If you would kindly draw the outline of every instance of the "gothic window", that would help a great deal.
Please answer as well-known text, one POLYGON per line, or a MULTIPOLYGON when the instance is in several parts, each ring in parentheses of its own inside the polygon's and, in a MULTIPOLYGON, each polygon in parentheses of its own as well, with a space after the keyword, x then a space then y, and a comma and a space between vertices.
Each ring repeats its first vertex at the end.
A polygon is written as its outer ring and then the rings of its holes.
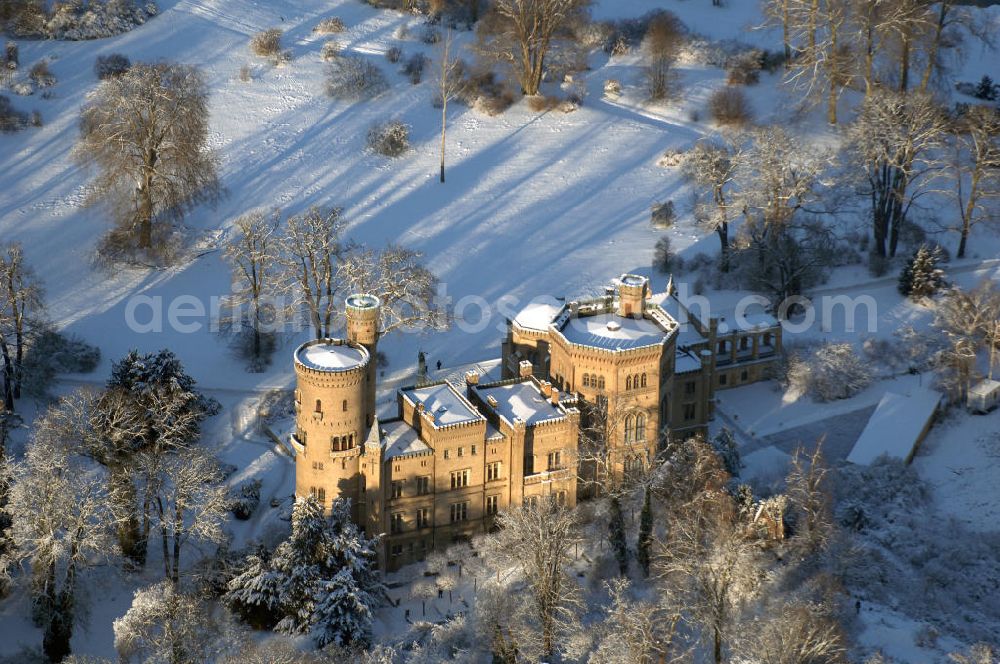
POLYGON ((598 379, 598 383, 597 388, 603 390, 605 387, 605 380, 603 376, 599 376, 598 379))
POLYGON ((644 372, 641 376, 641 387, 644 388, 647 386, 647 376, 644 372))
POLYGON ((631 414, 626 416, 625 421, 625 443, 631 442, 634 438, 635 432, 635 417, 631 414))
POLYGON ((322 412, 321 400, 317 399, 315 403, 315 412, 320 413, 322 412))
POLYGON ((590 387, 590 375, 585 373, 584 375, 583 373, 582 383, 583 387, 590 387))
POLYGON ((629 375, 626 379, 626 390, 631 390, 632 388, 632 379, 629 375))
POLYGON ((646 416, 643 414, 638 414, 636 417, 636 422, 635 441, 645 441, 646 416))

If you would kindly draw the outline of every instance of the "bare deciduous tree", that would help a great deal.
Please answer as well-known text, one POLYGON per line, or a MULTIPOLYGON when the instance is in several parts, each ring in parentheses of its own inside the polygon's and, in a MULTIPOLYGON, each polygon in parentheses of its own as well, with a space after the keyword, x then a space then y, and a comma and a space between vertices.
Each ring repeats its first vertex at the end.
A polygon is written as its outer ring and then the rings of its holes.
POLYGON ((485 541, 486 558, 498 571, 513 567, 519 574, 521 582, 527 587, 531 618, 522 621, 518 636, 519 650, 523 652, 536 652, 542 657, 551 658, 560 647, 560 636, 575 628, 580 608, 577 584, 568 570, 573 548, 581 540, 575 511, 558 505, 552 498, 542 498, 534 502, 502 512, 496 517, 500 530, 485 541))
POLYGON ((605 619, 598 628, 598 644, 588 660, 591 664, 665 664, 683 661, 688 653, 675 645, 676 628, 681 618, 680 613, 669 613, 653 602, 630 599, 628 591, 629 585, 626 579, 615 579, 608 582, 611 603, 605 610, 605 619))
POLYGON ((710 201, 699 200, 696 206, 695 215, 704 225, 716 233, 720 242, 720 268, 724 273, 730 270, 729 252, 730 248, 729 225, 731 209, 730 191, 734 185, 739 167, 743 160, 741 140, 736 136, 730 135, 719 141, 708 139, 699 140, 685 158, 684 165, 684 174, 710 196, 710 201))
POLYGON ((113 622, 114 644, 121 662, 169 662, 173 664, 185 664, 209 660, 219 646, 220 630, 209 608, 196 596, 183 592, 174 584, 164 581, 135 592, 131 606, 125 614, 113 622))
POLYGON ((3 388, 2 400, 6 410, 13 412, 15 400, 20 398, 24 374, 24 354, 32 323, 40 313, 43 305, 42 290, 32 270, 25 264, 22 247, 17 242, 6 245, 0 255, 0 358, 2 358, 3 388))
POLYGON ((159 527, 165 578, 175 584, 180 581, 180 560, 183 547, 193 540, 218 543, 223 540, 222 526, 228 510, 225 487, 221 484, 217 462, 199 448, 186 447, 167 455, 152 449, 138 453, 131 464, 132 473, 142 478, 141 492, 144 504, 152 505, 153 524, 159 527))
POLYGON ((944 165, 939 157, 949 128, 947 119, 931 96, 919 93, 901 94, 879 89, 866 99, 859 115, 849 131, 851 149, 868 185, 866 194, 870 197, 875 253, 881 257, 895 257, 900 231, 913 204, 929 190, 931 183, 943 173, 944 165))
MULTIPOLYGON (((252 212, 237 219, 234 225, 238 234, 226 247, 226 256, 232 267, 235 279, 238 284, 234 294, 234 304, 247 306, 248 310, 251 339, 251 351, 254 361, 260 362, 264 354, 262 328, 266 323, 268 313, 266 299, 276 288, 278 248, 277 228, 278 220, 277 212, 267 219, 262 212, 252 212)), ((236 318, 242 321, 242 314, 236 318)))
POLYGON ((34 605, 43 622, 43 650, 51 661, 60 661, 70 653, 70 642, 80 607, 77 600, 77 587, 80 574, 112 549, 111 526, 113 522, 101 479, 88 470, 62 441, 58 429, 44 415, 36 425, 34 437, 28 446, 22 463, 14 467, 9 503, 6 508, 12 523, 10 534, 15 549, 10 555, 16 560, 30 564, 34 605))
POLYGON ((337 310, 338 279, 337 274, 339 261, 346 248, 341 239, 343 228, 339 209, 313 207, 303 214, 290 217, 287 221, 286 232, 282 240, 282 251, 286 274, 286 281, 294 294, 296 302, 306 306, 316 338, 328 338, 331 334, 337 310))
POLYGON ((455 59, 452 55, 454 37, 452 31, 449 29, 440 43, 440 50, 439 64, 437 72, 437 83, 439 100, 441 104, 441 138, 440 161, 440 182, 445 183, 446 134, 447 124, 447 112, 448 102, 456 97, 462 89, 462 65, 460 60, 455 59))
POLYGON ((645 72, 649 97, 653 101, 659 101, 667 98, 676 92, 678 78, 673 69, 683 40, 684 27, 674 14, 667 12, 661 12, 652 17, 647 28, 642 44, 646 60, 645 72))
POLYGON ((969 235, 974 227, 984 222, 995 221, 997 217, 996 203, 1000 198, 1000 112, 987 106, 974 105, 954 124, 955 150, 951 166, 954 183, 954 194, 960 217, 958 259, 965 256, 969 235))
POLYGON ((847 662, 847 641, 842 627, 829 607, 825 604, 792 599, 767 608, 761 615, 744 626, 734 645, 738 660, 763 664, 843 664, 847 662))
POLYGON ((168 63, 148 64, 136 63, 127 73, 104 80, 81 111, 81 139, 74 152, 81 164, 95 167, 98 172, 88 202, 108 205, 120 229, 133 233, 137 249, 149 251, 154 248, 154 223, 162 218, 179 217, 191 206, 216 197, 219 192, 215 158, 208 149, 208 90, 200 72, 196 67, 168 63))
POLYGON ((554 40, 565 34, 573 25, 586 19, 589 0, 495 0, 480 25, 481 49, 484 54, 493 59, 511 65, 524 95, 534 95, 538 94, 545 70, 545 60, 554 40))
POLYGON ((822 453, 822 438, 808 457, 803 447, 798 447, 792 456, 789 473, 786 480, 787 496, 790 502, 791 511, 795 516, 796 530, 792 542, 803 557, 813 556, 825 550, 833 535, 834 527, 831 504, 832 500, 827 480, 828 471, 822 453))
POLYGON ((397 245, 390 245, 380 250, 368 249, 358 245, 353 245, 345 251, 337 268, 336 276, 343 289, 358 293, 375 294, 381 301, 380 333, 384 335, 398 329, 410 328, 443 327, 447 323, 444 312, 435 304, 438 281, 434 274, 423 265, 420 253, 397 245))

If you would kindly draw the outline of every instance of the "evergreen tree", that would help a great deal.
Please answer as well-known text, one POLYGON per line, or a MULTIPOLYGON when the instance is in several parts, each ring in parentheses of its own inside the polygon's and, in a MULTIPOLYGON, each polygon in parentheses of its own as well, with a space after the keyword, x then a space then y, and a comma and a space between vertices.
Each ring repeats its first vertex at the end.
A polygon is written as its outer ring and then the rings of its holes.
POLYGON ((385 590, 375 566, 377 539, 367 539, 350 519, 350 501, 335 499, 329 517, 324 517, 322 505, 312 497, 296 503, 292 517, 292 535, 278 546, 269 561, 259 553, 248 557, 244 571, 231 581, 225 600, 249 624, 274 625, 276 630, 290 634, 311 634, 319 648, 331 643, 340 646, 367 645, 375 610, 385 590))
POLYGON ((988 75, 984 75, 977 85, 973 94, 977 98, 991 101, 996 99, 997 95, 997 87, 988 75))
POLYGON ((734 434, 730 429, 723 427, 719 432, 712 440, 712 445, 716 452, 719 456, 728 474, 734 477, 739 477, 742 464, 739 451, 734 434))
POLYGON ((645 576, 649 576, 650 560, 650 547, 652 539, 653 523, 653 518, 649 488, 647 486, 644 491, 644 499, 640 519, 639 530, 637 542, 636 555, 637 561, 641 568, 645 576))
POLYGON ((277 572, 270 567, 270 559, 267 551, 262 547, 246 558, 242 570, 229 581, 223 600, 230 609, 245 622, 256 629, 272 629, 279 619, 280 599, 280 584, 281 578, 277 572))
POLYGON ((938 267, 942 259, 941 249, 936 246, 933 250, 922 244, 904 267, 899 278, 898 289, 901 294, 915 300, 931 296, 946 286, 943 270, 938 267))
POLYGON ((619 500, 615 495, 610 500, 609 541, 619 565, 620 573, 626 575, 628 568, 628 551, 626 537, 624 518, 619 500))

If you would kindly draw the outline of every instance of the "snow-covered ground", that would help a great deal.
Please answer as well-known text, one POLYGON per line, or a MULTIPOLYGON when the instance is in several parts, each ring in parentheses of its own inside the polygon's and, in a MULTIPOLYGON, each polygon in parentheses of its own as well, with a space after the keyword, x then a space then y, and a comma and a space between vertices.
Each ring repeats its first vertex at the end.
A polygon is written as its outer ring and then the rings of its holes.
MULTIPOLYGON (((411 379, 418 350, 447 370, 497 355, 510 305, 497 304, 506 296, 524 304, 534 297, 592 291, 623 271, 649 274, 653 243, 664 233, 685 256, 716 251, 717 241, 684 213, 689 188, 676 170, 656 165, 664 151, 682 149, 714 131, 703 108, 710 93, 724 83, 724 71, 682 63, 683 101, 661 107, 643 105, 638 55, 614 58, 592 53, 589 70, 577 76, 588 93, 581 108, 572 114, 532 112, 523 101, 497 118, 454 104, 449 107, 448 182, 437 183, 439 111, 432 107, 432 73, 414 87, 382 56, 391 46, 436 57, 433 46, 395 36, 403 25, 419 36, 422 18, 374 9, 357 0, 161 0, 161 15, 128 34, 92 42, 20 42, 23 69, 45 56, 58 80, 50 97, 13 97, 18 109, 41 111, 45 126, 0 138, 0 242, 19 241, 45 286, 50 317, 65 330, 101 347, 104 362, 92 376, 75 377, 65 385, 104 381, 111 362, 133 348, 148 352, 171 347, 200 384, 225 407, 206 427, 206 442, 238 469, 231 482, 262 478, 262 516, 231 525, 237 547, 280 526, 268 503, 292 493, 294 469, 285 455, 247 423, 260 392, 292 384, 291 350, 305 335, 286 339, 267 373, 248 373, 204 314, 200 329, 186 334, 169 324, 169 306, 191 296, 209 313, 213 299, 230 293, 230 276, 219 249, 240 213, 277 207, 294 214, 312 205, 341 206, 352 237, 376 245, 391 241, 419 249, 456 303, 482 297, 489 319, 475 303, 455 312, 464 324, 442 334, 395 334, 380 345, 390 359, 384 387, 411 379), (172 268, 103 270, 93 264, 94 246, 109 224, 102 210, 81 208, 89 178, 72 161, 80 107, 98 83, 92 69, 95 57, 116 51, 137 62, 169 59, 202 66, 211 92, 211 146, 218 151, 226 196, 215 209, 200 206, 185 220, 194 239, 189 258, 172 268), (320 47, 328 38, 381 66, 393 87, 372 102, 344 103, 324 97, 320 47), (411 125, 412 152, 393 161, 365 152, 365 134, 373 122, 393 118, 411 125), (277 25, 293 60, 277 68, 249 54, 249 35, 277 25), (127 321, 137 295, 163 311, 163 330, 140 334, 127 321), (648 221, 651 204, 674 199, 682 213, 670 231, 654 230, 648 221), (311 28, 328 15, 341 17, 349 29, 341 35, 317 36, 311 28), (626 91, 617 101, 603 97, 604 81, 621 79, 626 91), (243 65, 251 66, 253 81, 239 80, 243 65)), ((895 391, 927 378, 905 376, 879 381, 852 399, 826 404, 789 397, 765 383, 720 393, 720 423, 733 427, 746 450, 747 471, 780 478, 791 440, 838 427, 844 440, 889 389, 895 391)), ((935 506, 978 530, 996 531, 1000 497, 997 490, 1000 414, 981 417, 958 414, 935 427, 913 464, 933 488, 935 506)), ((593 7, 596 18, 624 18, 666 6, 695 32, 716 39, 730 38, 774 48, 778 37, 760 26, 758 2, 735 0, 720 10, 706 0, 602 0, 593 7)), ((816 294, 869 295, 877 305, 877 338, 889 338, 902 324, 927 329, 931 312, 899 297, 893 276, 873 280, 862 266, 838 269, 816 294)), ((93 626, 73 638, 76 651, 112 657, 110 619, 123 613, 140 578, 121 579, 103 570, 90 584, 93 626)), ((793 113, 797 98, 766 74, 759 85, 747 89, 759 121, 777 120, 821 146, 838 140, 815 112, 793 113)), ((1000 239, 983 229, 973 239, 969 258, 948 268, 952 280, 966 287, 983 278, 1000 279, 1000 239)), ((2 654, 40 642, 22 603, 6 601, 0 619, 2 654)), ((914 631, 913 620, 875 606, 865 615, 864 643, 875 646, 914 631)), ((964 63, 963 81, 996 72, 996 54, 974 49, 964 63)), ((803 336, 861 342, 836 315, 826 330, 814 326, 803 336)), ((901 646, 891 653, 902 661, 922 662, 927 653, 901 646)), ((725 309, 736 293, 717 293, 712 299, 725 309)), ((150 320, 148 303, 135 312, 140 323, 150 320)), ((666 277, 653 275, 658 290, 666 277)))

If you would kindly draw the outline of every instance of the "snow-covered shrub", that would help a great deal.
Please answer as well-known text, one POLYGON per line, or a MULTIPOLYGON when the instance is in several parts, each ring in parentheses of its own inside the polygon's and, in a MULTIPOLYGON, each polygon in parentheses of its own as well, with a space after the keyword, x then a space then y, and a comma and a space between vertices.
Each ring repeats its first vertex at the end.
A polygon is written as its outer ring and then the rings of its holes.
POLYGON ((499 79, 492 70, 484 70, 472 74, 465 79, 457 98, 463 103, 484 113, 491 116, 500 115, 513 105, 515 97, 504 80, 499 79))
POLYGON ((253 78, 252 70, 249 65, 244 65, 240 67, 239 76, 239 80, 245 83, 252 82, 253 78))
POLYGON ((758 49, 752 49, 732 56, 727 64, 727 84, 732 85, 756 85, 759 81, 763 55, 758 49))
POLYGON ((96 57, 94 68, 94 73, 100 80, 104 80, 124 74, 129 71, 131 64, 128 57, 120 53, 113 53, 106 55, 100 55, 96 57))
POLYGON ((27 394, 40 398, 46 397, 56 375, 70 373, 89 373, 95 370, 100 361, 100 349, 72 336, 66 336, 52 329, 43 329, 31 338, 26 348, 24 362, 24 389, 27 394))
POLYGON ((651 207, 651 213, 650 218, 652 225, 656 228, 668 228, 673 225, 676 218, 675 206, 673 200, 669 200, 662 202, 655 202, 651 207))
POLYGON ((43 123, 41 113, 37 110, 33 110, 30 115, 30 122, 31 126, 37 128, 42 127, 43 123))
POLYGON ((35 84, 38 88, 50 87, 56 83, 56 78, 50 71, 47 60, 42 59, 33 65, 29 72, 29 77, 35 84))
POLYGON ((432 26, 426 26, 420 36, 421 41, 425 44, 431 45, 436 44, 441 41, 441 32, 432 26))
POLYGON ((388 48, 385 54, 387 61, 393 64, 398 63, 401 59, 403 54, 402 49, 396 46, 388 48))
POLYGON ((139 25, 143 24, 158 13, 155 3, 147 2, 141 5, 134 0, 104 0, 103 2, 75 3, 66 3, 56 4, 44 27, 44 36, 55 39, 74 40, 85 40, 111 37, 126 32, 139 25))
POLYGON ((342 48, 338 41, 330 40, 323 44, 321 51, 321 59, 325 62, 331 62, 340 56, 342 48))
POLYGON ((270 424, 295 415, 295 408, 294 395, 292 391, 288 390, 273 389, 264 394, 261 398, 257 406, 259 415, 265 423, 270 424))
POLYGON ((415 85, 420 83, 426 66, 428 63, 428 58, 421 53, 415 53, 407 59, 402 68, 402 73, 407 76, 411 83, 415 85))
POLYGON ((349 100, 368 99, 374 97, 383 92, 389 87, 384 75, 380 68, 366 59, 359 57, 341 57, 335 59, 327 70, 326 93, 336 99, 349 100))
POLYGON ((604 94, 610 98, 615 99, 621 95, 622 91, 622 85, 619 79, 609 79, 605 81, 604 88, 604 94))
POLYGON ((926 244, 920 247, 906 263, 899 277, 898 287, 899 293, 915 301, 933 295, 946 286, 944 271, 938 266, 942 260, 942 255, 939 248, 930 249, 926 244))
POLYGON ((344 32, 346 27, 342 19, 338 17, 328 17, 321 20, 313 29, 313 33, 324 34, 334 34, 344 32))
POLYGON ((260 498, 261 482, 258 478, 243 483, 231 490, 229 508, 235 517, 240 520, 245 520, 249 519, 260 504, 260 498))
POLYGON ((552 95, 544 95, 540 94, 530 96, 526 98, 527 104, 530 110, 534 112, 539 113, 555 110, 562 101, 559 97, 552 95))
POLYGON ((873 378, 870 366, 858 356, 851 344, 843 343, 829 343, 819 347, 809 354, 796 353, 789 357, 787 376, 789 387, 809 394, 819 401, 829 401, 851 397, 869 386, 873 378))
POLYGON ((745 95, 738 87, 724 87, 714 92, 710 97, 708 104, 708 110, 713 120, 720 125, 741 126, 749 123, 754 116, 749 102, 745 95))
POLYGON ((30 81, 22 80, 13 83, 10 88, 13 93, 19 96, 30 96, 34 94, 35 90, 34 86, 30 81))
POLYGON ((273 28, 255 33, 251 38, 250 43, 251 50, 255 55, 263 57, 275 57, 279 55, 281 51, 281 39, 283 35, 283 31, 277 28, 273 28))
POLYGON ((14 109, 8 97, 0 95, 0 132, 7 133, 17 131, 26 127, 28 123, 28 119, 27 115, 14 109))
POLYGON ((739 477, 742 463, 740 454, 734 434, 730 429, 723 427, 711 440, 712 447, 723 463, 727 473, 734 477, 739 477))
POLYGON ((383 123, 377 123, 371 126, 367 135, 367 145, 369 149, 378 154, 389 157, 399 157, 409 149, 409 127, 400 121, 390 121, 383 123))

